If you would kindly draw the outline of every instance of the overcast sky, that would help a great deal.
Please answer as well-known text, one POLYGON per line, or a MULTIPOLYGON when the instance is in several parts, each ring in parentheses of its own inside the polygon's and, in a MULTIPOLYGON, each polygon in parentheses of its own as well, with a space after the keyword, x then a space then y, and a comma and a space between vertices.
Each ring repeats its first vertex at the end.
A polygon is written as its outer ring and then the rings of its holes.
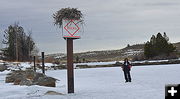
POLYGON ((1 39, 4 30, 11 24, 15 22, 19 22, 21 26, 23 26, 25 30, 32 30, 34 39, 37 44, 38 48, 46 53, 62 53, 66 52, 66 41, 62 38, 61 29, 54 25, 52 15, 54 13, 62 8, 68 7, 72 7, 77 8, 83 12, 84 16, 85 24, 84 29, 84 33, 82 33, 82 38, 74 41, 74 52, 90 51, 95 50, 100 50, 119 49, 124 47, 128 45, 137 44, 146 42, 153 34, 161 33, 166 32, 169 37, 171 42, 180 42, 180 0, 1 0, 0 5, 0 25, 1 39))

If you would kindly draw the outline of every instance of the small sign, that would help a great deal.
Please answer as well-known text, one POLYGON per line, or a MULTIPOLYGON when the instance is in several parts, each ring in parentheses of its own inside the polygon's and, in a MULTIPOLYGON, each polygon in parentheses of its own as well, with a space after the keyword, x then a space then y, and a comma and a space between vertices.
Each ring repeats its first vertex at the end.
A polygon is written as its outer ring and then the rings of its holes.
POLYGON ((78 25, 78 20, 65 20, 64 22, 66 23, 64 27, 64 29, 66 32, 64 35, 64 37, 81 37, 76 34, 76 32, 77 34, 80 29, 80 27, 78 25))

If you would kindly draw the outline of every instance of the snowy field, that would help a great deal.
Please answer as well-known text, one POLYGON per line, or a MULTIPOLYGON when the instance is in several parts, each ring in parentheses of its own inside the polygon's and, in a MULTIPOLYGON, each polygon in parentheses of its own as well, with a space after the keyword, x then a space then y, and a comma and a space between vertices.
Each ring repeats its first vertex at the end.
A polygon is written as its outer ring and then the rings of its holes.
POLYGON ((174 65, 157 65, 133 67, 131 72, 132 76, 132 82, 130 83, 125 83, 124 76, 122 71, 120 67, 95 68, 81 69, 75 69, 75 93, 73 94, 67 94, 67 84, 66 75, 67 71, 65 70, 49 70, 45 73, 48 75, 56 78, 61 80, 57 82, 57 87, 54 88, 38 86, 23 86, 8 84, 5 83, 5 77, 8 72, 7 71, 3 72, 0 72, 0 99, 164 99, 165 97, 165 85, 168 84, 179 84, 180 82, 180 64, 176 64, 174 65), (65 95, 46 95, 44 94, 48 91, 55 91, 63 94, 65 95))

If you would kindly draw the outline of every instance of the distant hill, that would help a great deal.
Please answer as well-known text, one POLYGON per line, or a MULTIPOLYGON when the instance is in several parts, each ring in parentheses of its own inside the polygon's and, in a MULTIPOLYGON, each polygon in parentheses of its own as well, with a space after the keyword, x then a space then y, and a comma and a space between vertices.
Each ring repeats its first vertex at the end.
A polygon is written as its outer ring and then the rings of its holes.
POLYGON ((130 46, 122 49, 115 50, 111 50, 97 51, 93 51, 81 53, 75 53, 74 56, 77 57, 77 55, 80 59, 84 58, 89 61, 113 61, 117 60, 116 61, 124 59, 126 57, 130 57, 138 54, 143 52, 143 46, 145 45, 141 44, 137 44, 137 45, 130 46))
MULTIPOLYGON (((76 57, 80 57, 79 58, 81 62, 84 58, 87 61, 117 61, 122 60, 127 57, 130 58, 134 57, 134 56, 144 52, 144 44, 137 44, 135 45, 129 46, 122 49, 112 50, 95 51, 91 51, 79 53, 75 53, 74 56, 74 60, 76 60, 76 57)), ((49 56, 54 56, 54 58, 59 58, 60 60, 64 60, 65 62, 66 58, 66 55, 61 53, 62 54, 52 54, 49 56)), ((173 44, 176 46, 178 52, 180 53, 180 42, 176 43, 173 44)))
MULTIPOLYGON (((117 61, 122 60, 127 57, 131 57, 140 53, 143 53, 143 50, 144 44, 136 44, 138 45, 133 45, 128 47, 122 48, 124 49, 111 50, 95 51, 91 51, 79 53, 75 53, 74 56, 74 61, 78 56, 81 62, 84 58, 87 61, 117 61)), ((61 53, 62 54, 50 54, 46 56, 50 56, 53 57, 57 59, 57 58, 61 60, 66 60, 66 55, 61 53)))

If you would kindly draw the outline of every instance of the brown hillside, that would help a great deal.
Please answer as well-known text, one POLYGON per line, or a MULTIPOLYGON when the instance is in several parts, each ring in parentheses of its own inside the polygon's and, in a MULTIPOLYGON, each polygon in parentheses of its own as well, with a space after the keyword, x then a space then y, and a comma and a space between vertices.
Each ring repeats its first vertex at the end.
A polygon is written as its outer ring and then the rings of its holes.
MULTIPOLYGON (((79 61, 81 61, 82 62, 84 58, 87 61, 117 61, 122 60, 127 57, 131 58, 138 54, 143 53, 144 51, 144 44, 137 44, 135 45, 131 45, 133 46, 126 47, 122 49, 115 50, 111 50, 97 51, 92 51, 79 53, 75 53, 74 55, 74 59, 75 61, 77 56, 79 57, 79 61)), ((58 57, 62 60, 66 61, 66 56, 67 55, 63 54, 59 56, 58 54, 54 54, 50 56, 52 56, 58 57)), ((173 44, 175 45, 178 52, 180 53, 180 42, 176 43, 173 44)))

